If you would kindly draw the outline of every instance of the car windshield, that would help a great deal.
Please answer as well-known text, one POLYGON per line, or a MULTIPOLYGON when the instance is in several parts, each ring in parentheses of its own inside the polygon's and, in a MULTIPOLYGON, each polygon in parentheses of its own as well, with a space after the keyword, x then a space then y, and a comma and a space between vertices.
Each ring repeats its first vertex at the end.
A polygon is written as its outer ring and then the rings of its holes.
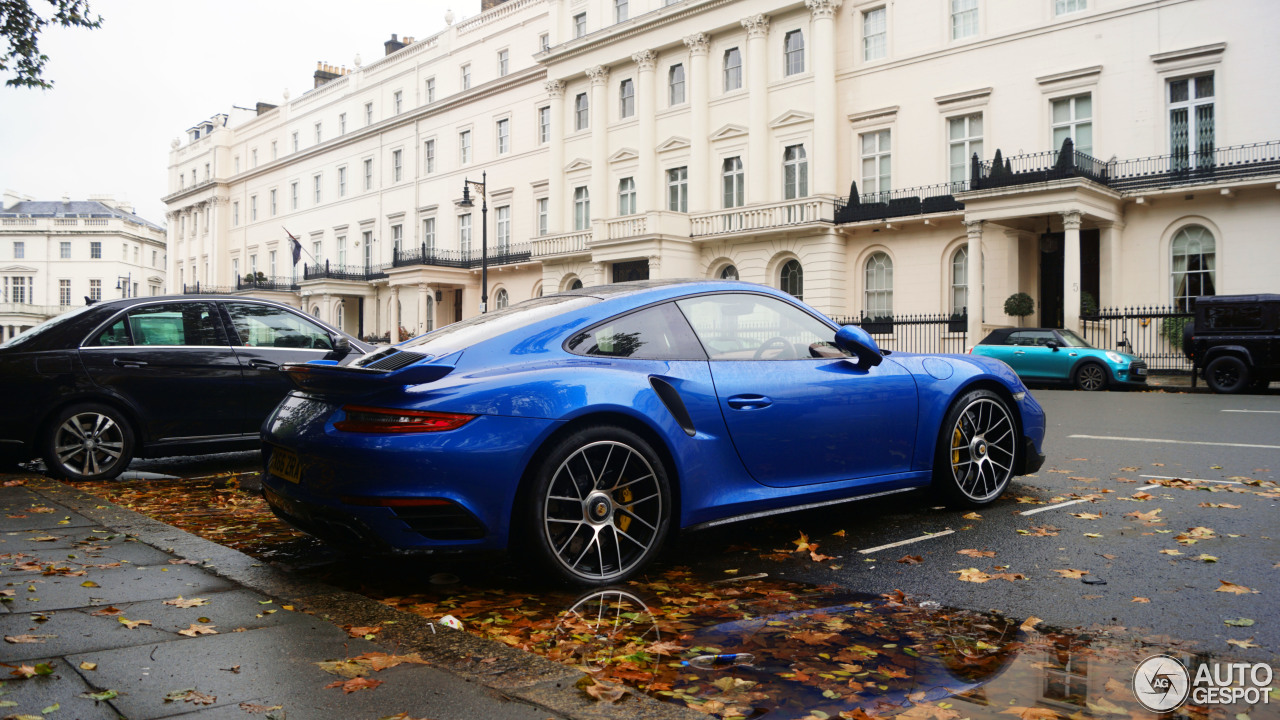
POLYGON ((533 324, 556 315, 591 305, 601 300, 595 296, 569 295, 531 299, 501 310, 493 311, 451 324, 440 329, 409 340, 399 346, 403 349, 410 349, 423 354, 434 355, 467 348, 512 330, 533 324))
POLYGON ((1061 329, 1056 330, 1063 340, 1066 347, 1090 348, 1094 347, 1071 330, 1061 329))
POLYGON ((56 328, 90 310, 94 305, 84 305, 31 328, 24 332, 11 338, 0 345, 0 348, 9 348, 25 343, 34 337, 56 328))

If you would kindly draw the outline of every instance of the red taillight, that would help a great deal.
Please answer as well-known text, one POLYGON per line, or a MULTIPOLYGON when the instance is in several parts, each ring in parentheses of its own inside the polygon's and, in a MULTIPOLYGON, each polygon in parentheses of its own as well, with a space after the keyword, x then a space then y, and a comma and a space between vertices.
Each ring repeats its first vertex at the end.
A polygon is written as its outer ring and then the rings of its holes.
POLYGON ((363 433, 416 433, 449 431, 461 427, 474 418, 475 415, 405 410, 359 406, 343 406, 343 410, 346 414, 346 418, 335 423, 334 427, 340 431, 363 433))
POLYGON ((455 505, 452 501, 439 498, 392 498, 360 496, 340 496, 341 502, 348 505, 384 507, 426 507, 455 505))

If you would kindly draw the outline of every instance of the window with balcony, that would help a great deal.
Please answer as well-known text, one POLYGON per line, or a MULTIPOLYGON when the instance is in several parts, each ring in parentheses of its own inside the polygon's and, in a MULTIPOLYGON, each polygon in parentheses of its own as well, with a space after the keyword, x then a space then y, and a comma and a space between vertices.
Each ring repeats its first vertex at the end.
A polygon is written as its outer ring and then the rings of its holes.
POLYGON ((391 226, 393 254, 399 254, 403 249, 403 224, 396 224, 391 226))
POLYGON ((950 118, 948 122, 950 180, 957 183, 964 182, 968 176, 968 168, 971 157, 976 154, 981 159, 983 155, 983 117, 980 113, 961 117, 950 118))
POLYGON ((1077 96, 1053 100, 1051 104, 1051 126, 1053 149, 1058 151, 1068 137, 1072 139, 1075 150, 1093 156, 1092 135, 1092 120, 1091 93, 1077 96))
POLYGON ((881 7, 866 11, 862 14, 863 32, 863 61, 870 61, 884 58, 887 54, 887 8, 881 7))
POLYGON ((688 212, 688 175, 687 166, 667 169, 667 180, 668 210, 678 212, 688 212))
POLYGON ((784 153, 783 174, 784 186, 783 191, 784 199, 795 199, 808 196, 808 169, 807 154, 803 145, 792 145, 785 148, 784 153))
POLYGON ((683 64, 675 64, 670 67, 669 72, 669 81, 668 85, 669 93, 669 106, 673 106, 685 103, 685 73, 683 64))
POLYGON ((495 222, 497 246, 499 254, 505 253, 509 248, 511 237, 511 209, 509 205, 496 207, 495 212, 496 220, 495 222))
POLYGON ((619 117, 623 119, 634 116, 635 112, 635 87, 633 79, 625 79, 620 82, 619 89, 619 117))
POLYGON ((784 74, 788 76, 803 73, 805 68, 804 55, 804 38, 801 30, 793 30, 784 35, 784 74))
POLYGON ((336 240, 337 256, 337 262, 339 266, 345 265, 346 257, 346 236, 337 236, 336 240))
POLYGON ((422 242, 428 250, 434 250, 436 243, 436 218, 431 217, 422 219, 422 242))
POLYGON ((1170 145, 1174 169, 1184 169, 1192 167, 1207 167, 1212 164, 1215 146, 1215 76, 1211 73, 1168 81, 1170 145))
POLYGON ((951 39, 956 40, 976 36, 978 32, 978 0, 950 0, 951 6, 951 39))
POLYGON ((893 318, 893 262, 884 252, 877 252, 868 259, 865 268, 864 312, 868 318, 883 319, 893 318))
POLYGON ((619 180, 618 195, 618 215, 621 216, 636 214, 636 194, 634 177, 626 177, 619 180))
POLYGON ((861 134, 861 190, 865 193, 888 193, 891 188, 891 139, 890 130, 887 129, 875 132, 861 134))
POLYGON ((745 175, 740 157, 736 156, 724 159, 722 166, 722 185, 723 207, 728 208, 740 207, 745 204, 745 175))
POLYGON ((471 248, 472 226, 471 214, 466 214, 458 216, 459 238, 459 249, 464 255, 470 252, 471 248))
POLYGON ((580 186, 574 189, 574 227, 575 231, 581 231, 589 229, 591 220, 589 195, 587 187, 580 186))
POLYGON ((535 202, 535 206, 537 233, 540 236, 548 235, 549 229, 548 223, 549 211, 549 198, 538 198, 535 202))
POLYGON ((742 88, 742 57, 738 48, 734 47, 725 51, 723 59, 723 91, 728 92, 742 88))

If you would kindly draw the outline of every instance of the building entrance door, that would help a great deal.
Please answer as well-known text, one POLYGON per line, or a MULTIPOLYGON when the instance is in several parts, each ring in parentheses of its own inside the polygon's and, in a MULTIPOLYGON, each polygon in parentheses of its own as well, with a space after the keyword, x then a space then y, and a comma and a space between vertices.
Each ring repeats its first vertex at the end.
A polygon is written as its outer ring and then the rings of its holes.
MULTIPOLYGON (((1062 328, 1064 315, 1064 249, 1065 233, 1047 233, 1040 236, 1040 327, 1062 328)), ((1085 293, 1093 300, 1093 307, 1097 306, 1099 295, 1100 231, 1096 229, 1080 230, 1080 277, 1082 306, 1087 304, 1085 293)))
POLYGON ((613 277, 612 282, 616 283, 649 279, 649 265, 647 260, 638 260, 634 261, 619 262, 613 264, 613 277))

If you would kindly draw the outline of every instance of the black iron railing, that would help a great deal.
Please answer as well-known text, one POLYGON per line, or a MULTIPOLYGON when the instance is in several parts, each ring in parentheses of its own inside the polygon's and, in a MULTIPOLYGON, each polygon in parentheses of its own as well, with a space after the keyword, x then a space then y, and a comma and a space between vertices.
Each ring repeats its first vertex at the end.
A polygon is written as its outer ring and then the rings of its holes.
POLYGON ((978 190, 1038 183, 1074 177, 1085 178, 1104 185, 1108 184, 1108 164, 1075 149, 1069 137, 1060 150, 1014 156, 1003 158, 999 149, 991 160, 980 160, 975 153, 970 166, 969 190, 978 190))
POLYGON ((841 325, 857 325, 870 334, 882 348, 902 352, 963 354, 968 348, 968 317, 966 313, 951 315, 942 314, 932 315, 903 315, 883 317, 857 316, 833 316, 832 320, 841 325))
POLYGON ((1213 149, 1207 152, 1185 152, 1110 163, 1108 186, 1118 190, 1156 189, 1181 185, 1225 181, 1280 174, 1280 141, 1213 149))
POLYGON ((856 183, 851 187, 851 195, 847 198, 839 198, 836 202, 834 220, 835 224, 874 220, 883 220, 892 218, 963 210, 965 205, 954 198, 954 193, 968 189, 966 182, 955 182, 882 192, 858 193, 856 183))
POLYGON ((243 278, 237 278, 236 283, 236 290, 242 291, 247 290, 295 291, 299 289, 295 279, 286 277, 264 277, 266 278, 250 281, 243 278))
POLYGON ((1149 372, 1167 374, 1191 373, 1192 363, 1182 352, 1182 329, 1194 316, 1190 313, 1167 306, 1142 306, 1140 307, 1104 308, 1095 313, 1081 315, 1083 337, 1096 348, 1121 351, 1137 356, 1148 364, 1149 372))
POLYGON ((386 277, 386 271, 392 264, 385 264, 370 266, 332 265, 327 259, 324 264, 304 265, 303 280, 326 279, 365 281, 386 277))
POLYGON ((230 294, 235 292, 236 288, 232 287, 208 285, 197 282, 191 285, 183 284, 182 289, 182 294, 187 295, 205 295, 230 294))
MULTIPOLYGON (((423 245, 416 249, 394 251, 392 267, 400 267, 422 265, 471 269, 481 267, 483 260, 480 250, 446 250, 423 245)), ((531 244, 525 243, 517 245, 497 246, 489 250, 487 260, 491 266, 525 262, 531 260, 531 244)))

